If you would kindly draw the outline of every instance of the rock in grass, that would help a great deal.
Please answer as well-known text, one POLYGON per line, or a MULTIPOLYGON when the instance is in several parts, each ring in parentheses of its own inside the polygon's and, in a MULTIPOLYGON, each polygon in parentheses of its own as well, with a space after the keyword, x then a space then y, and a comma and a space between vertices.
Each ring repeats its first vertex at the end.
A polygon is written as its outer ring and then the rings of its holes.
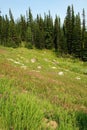
POLYGON ((20 66, 22 67, 20 68, 27 69, 27 66, 23 65, 24 66, 20 66))
POLYGON ((62 76, 63 74, 64 76, 64 72, 60 71, 62 72, 58 72, 58 75, 62 76))
POLYGON ((55 121, 50 121, 47 123, 47 127, 53 129, 51 130, 56 130, 58 126, 57 122, 55 121))
POLYGON ((46 58, 43 59, 47 62, 50 61, 46 58))
POLYGON ((47 129, 56 130, 58 126, 57 122, 52 120, 49 120, 46 118, 45 117, 43 121, 47 129))
POLYGON ((36 61, 35 57, 34 59, 33 57, 31 60, 32 63, 35 63, 36 61))
POLYGON ((56 69, 55 65, 54 67, 53 65, 52 69, 56 69))
POLYGON ((43 67, 39 66, 36 68, 40 69, 43 67))
POLYGON ((0 94, 0 98, 4 95, 0 94))
POLYGON ((78 80, 82 79, 80 77, 76 77, 77 81, 78 80))

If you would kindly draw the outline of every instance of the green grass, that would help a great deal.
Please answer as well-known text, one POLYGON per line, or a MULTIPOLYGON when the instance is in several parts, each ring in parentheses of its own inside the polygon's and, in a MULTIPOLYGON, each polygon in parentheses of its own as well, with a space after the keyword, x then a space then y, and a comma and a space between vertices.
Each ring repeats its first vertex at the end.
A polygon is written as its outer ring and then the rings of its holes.
POLYGON ((8 130, 12 129, 19 130, 25 130, 25 129, 29 130, 33 130, 37 129, 38 130, 40 127, 43 116, 43 113, 40 108, 39 103, 38 105, 36 98, 35 100, 34 96, 27 95, 21 94, 19 94, 15 96, 13 94, 9 96, 8 95, 7 100, 4 96, 5 99, 2 99, 0 104, 2 105, 1 110, 1 119, 3 120, 3 124, 5 124, 4 129, 8 130))
POLYGON ((78 59, 68 58, 56 57, 55 53, 51 51, 47 50, 39 50, 33 49, 29 50, 25 48, 15 48, 17 49, 1 47, 0 45, 0 130, 50 130, 54 130, 53 126, 48 126, 49 122, 54 120, 57 124, 56 130, 87 130, 87 63, 85 62, 79 61, 78 59), (63 72, 63 75, 59 75, 59 72, 63 72), (36 61, 32 64, 32 59, 36 61), (46 123, 44 119, 48 119, 46 123))

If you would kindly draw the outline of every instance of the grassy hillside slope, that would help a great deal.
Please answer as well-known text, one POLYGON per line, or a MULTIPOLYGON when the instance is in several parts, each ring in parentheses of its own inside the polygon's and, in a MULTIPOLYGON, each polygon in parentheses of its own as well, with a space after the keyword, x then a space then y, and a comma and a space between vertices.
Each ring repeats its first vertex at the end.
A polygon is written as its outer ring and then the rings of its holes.
POLYGON ((0 130, 53 130, 57 129, 60 130, 87 130, 87 64, 85 61, 84 63, 76 59, 68 58, 57 58, 54 52, 46 50, 30 50, 23 48, 16 48, 18 49, 0 47, 0 130))

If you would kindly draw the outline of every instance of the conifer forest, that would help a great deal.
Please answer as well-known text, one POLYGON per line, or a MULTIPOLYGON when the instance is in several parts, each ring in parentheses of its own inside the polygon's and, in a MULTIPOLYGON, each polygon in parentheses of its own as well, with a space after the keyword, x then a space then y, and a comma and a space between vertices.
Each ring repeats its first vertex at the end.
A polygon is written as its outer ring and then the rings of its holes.
POLYGON ((52 17, 50 12, 49 10, 48 14, 44 13, 44 18, 40 15, 37 14, 36 18, 33 18, 33 16, 32 12, 30 8, 26 11, 26 15, 20 15, 20 16, 16 21, 11 11, 11 9, 9 9, 9 16, 5 15, 6 16, 3 16, 1 10, 0 13, 0 45, 2 45, 8 47, 19 47, 23 45, 24 47, 31 48, 36 47, 34 48, 43 49, 54 49, 56 53, 61 54, 68 54, 80 59, 84 61, 87 61, 87 30, 86 26, 85 9, 82 10, 82 13, 75 14, 73 5, 67 7, 65 19, 64 20, 62 24, 61 19, 60 17, 56 15, 54 20, 52 17))

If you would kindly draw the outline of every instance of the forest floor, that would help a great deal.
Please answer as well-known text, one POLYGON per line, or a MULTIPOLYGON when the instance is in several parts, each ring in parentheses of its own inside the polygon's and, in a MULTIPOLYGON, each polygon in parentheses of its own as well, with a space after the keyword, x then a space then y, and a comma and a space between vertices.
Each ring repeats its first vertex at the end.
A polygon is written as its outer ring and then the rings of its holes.
POLYGON ((65 57, 66 58, 61 57, 57 57, 55 53, 53 51, 47 50, 43 50, 31 49, 29 50, 25 48, 15 48, 17 49, 12 48, 2 47, 0 45, 0 107, 1 105, 0 110, 0 130, 37 130, 57 130, 55 129, 62 130, 87 130, 87 62, 83 62, 73 58, 65 57), (30 105, 28 107, 28 105, 30 101, 30 105), (20 115, 21 119, 18 119, 20 115), (23 117, 23 112, 25 113, 23 117), (14 110, 14 106, 16 106, 15 108, 14 110), (15 98, 16 102, 14 100, 15 98), (30 113, 28 111, 29 109, 30 113), (20 113, 18 112, 21 111, 20 113), (30 119, 29 117, 30 114, 30 119))

